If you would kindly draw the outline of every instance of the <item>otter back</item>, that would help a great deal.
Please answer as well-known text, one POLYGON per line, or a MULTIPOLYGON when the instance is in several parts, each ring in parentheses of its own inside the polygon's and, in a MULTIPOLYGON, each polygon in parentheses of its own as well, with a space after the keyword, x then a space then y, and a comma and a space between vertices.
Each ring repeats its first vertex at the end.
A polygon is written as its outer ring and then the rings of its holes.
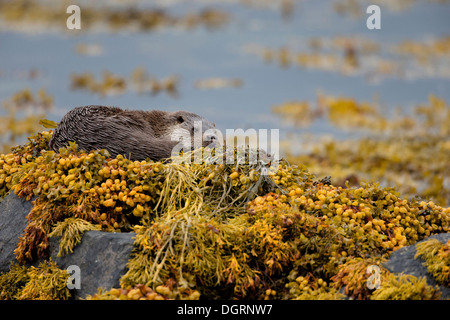
MULTIPOLYGON (((57 152, 62 147, 68 146, 71 141, 77 143, 81 150, 89 151, 97 149, 106 149, 112 157, 121 154, 133 160, 144 160, 148 158, 154 161, 170 157, 172 151, 179 141, 172 141, 173 133, 183 129, 191 134, 193 140, 194 121, 201 121, 203 132, 216 126, 212 123, 196 114, 184 111, 169 112, 157 110, 150 111, 126 110, 117 107, 101 106, 88 106, 76 107, 66 114, 56 128, 50 142, 50 148, 57 152)), ((203 145, 207 144, 217 138, 208 134, 208 141, 203 141, 203 145)))

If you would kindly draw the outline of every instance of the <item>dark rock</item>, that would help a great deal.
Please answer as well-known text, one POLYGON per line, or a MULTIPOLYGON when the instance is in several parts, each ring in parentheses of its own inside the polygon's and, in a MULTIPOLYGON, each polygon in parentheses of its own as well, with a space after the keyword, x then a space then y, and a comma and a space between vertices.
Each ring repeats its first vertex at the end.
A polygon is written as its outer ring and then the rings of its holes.
MULTIPOLYGON (((126 271, 126 265, 131 255, 135 233, 113 233, 97 231, 89 231, 84 233, 81 243, 76 246, 73 253, 57 258, 59 247, 59 237, 54 237, 49 239, 50 246, 49 255, 58 265, 62 269, 66 269, 70 266, 78 266, 80 273, 80 288, 72 291, 74 298, 85 298, 87 294, 92 295, 96 293, 98 288, 108 290, 113 287, 120 287, 119 279, 126 271)), ((17 246, 19 238, 22 234, 27 224, 26 217, 32 207, 32 202, 18 197, 11 191, 0 204, 0 272, 8 272, 11 262, 17 262, 14 252, 17 246)), ((35 261, 32 265, 38 265, 40 261, 35 261)))
MULTIPOLYGON (((416 259, 414 258, 416 254, 416 244, 399 249, 395 251, 391 254, 389 260, 383 264, 390 272, 396 273, 400 273, 409 274, 418 277, 425 277, 428 284, 433 286, 437 285, 432 276, 428 273, 427 268, 423 265, 424 261, 419 257, 416 259)), ((422 241, 425 241, 431 239, 436 239, 445 244, 450 238, 450 233, 443 233, 441 234, 433 235, 422 241)), ((443 286, 439 286, 442 293, 442 299, 450 298, 450 288, 443 286)))
POLYGON ((70 266, 79 266, 80 275, 80 289, 73 289, 73 295, 77 298, 84 298, 88 295, 92 295, 98 292, 98 288, 108 290, 114 287, 119 289, 120 285, 119 280, 126 271, 126 265, 131 256, 135 233, 115 233, 96 231, 88 231, 83 234, 81 243, 76 246, 72 254, 69 254, 62 257, 57 257, 59 246, 59 239, 55 237, 50 239, 50 256, 58 265, 62 269, 66 269, 70 266))
POLYGON ((0 272, 8 272, 11 262, 16 262, 14 251, 18 243, 19 237, 23 235, 23 232, 27 224, 26 216, 31 211, 32 205, 31 201, 27 201, 23 198, 19 198, 11 191, 3 200, 0 204, 0 272))

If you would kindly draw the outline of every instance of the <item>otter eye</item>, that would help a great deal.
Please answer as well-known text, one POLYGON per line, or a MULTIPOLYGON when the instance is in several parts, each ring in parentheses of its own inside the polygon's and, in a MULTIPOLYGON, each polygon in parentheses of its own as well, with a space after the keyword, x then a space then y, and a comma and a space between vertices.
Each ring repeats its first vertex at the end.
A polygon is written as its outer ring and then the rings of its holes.
POLYGON ((177 120, 179 123, 183 123, 184 122, 184 118, 182 116, 178 116, 177 119, 177 120))

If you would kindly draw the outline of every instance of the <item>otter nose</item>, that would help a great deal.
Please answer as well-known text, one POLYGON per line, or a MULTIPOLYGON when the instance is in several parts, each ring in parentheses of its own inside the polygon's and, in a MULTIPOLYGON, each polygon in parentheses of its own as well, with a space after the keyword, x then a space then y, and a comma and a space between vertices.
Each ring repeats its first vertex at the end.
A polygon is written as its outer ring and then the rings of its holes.
POLYGON ((211 142, 215 142, 217 140, 217 136, 214 134, 209 134, 205 135, 205 140, 211 142))

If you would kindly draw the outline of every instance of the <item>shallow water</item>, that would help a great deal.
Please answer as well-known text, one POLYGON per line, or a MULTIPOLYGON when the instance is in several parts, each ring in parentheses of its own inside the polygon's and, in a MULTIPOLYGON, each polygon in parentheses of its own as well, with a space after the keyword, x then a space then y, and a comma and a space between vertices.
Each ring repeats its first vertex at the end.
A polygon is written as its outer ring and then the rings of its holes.
MULTIPOLYGON (((392 47, 404 41, 427 42, 450 34, 450 3, 431 1, 398 1, 406 6, 397 10, 387 1, 371 1, 381 4, 381 30, 368 30, 366 26, 367 13, 355 18, 349 13, 336 13, 336 5, 352 1, 292 1, 293 9, 288 17, 283 17, 280 6, 283 1, 268 2, 248 1, 155 1, 150 4, 139 1, 130 1, 125 5, 146 8, 161 8, 176 16, 210 7, 229 14, 229 21, 212 30, 200 25, 188 31, 181 27, 168 26, 155 30, 139 31, 122 28, 117 32, 103 26, 70 31, 65 28, 65 20, 69 15, 62 11, 60 23, 47 23, 38 20, 24 20, 13 23, 0 16, 0 98, 5 99, 27 86, 35 93, 43 87, 54 99, 54 109, 47 114, 48 119, 59 121, 63 114, 75 106, 94 104, 112 105, 136 109, 186 110, 198 113, 214 121, 221 130, 228 128, 280 128, 282 137, 287 131, 297 131, 270 112, 274 105, 295 100, 315 101, 318 89, 328 95, 350 97, 360 101, 371 101, 375 95, 387 110, 399 106, 407 109, 416 104, 426 102, 431 93, 450 102, 450 56, 439 57, 438 65, 425 68, 407 56, 403 57, 392 53, 392 47), (369 40, 380 46, 379 52, 359 57, 359 67, 353 74, 347 75, 335 70, 321 70, 317 68, 303 68, 294 63, 282 68, 277 61, 267 63, 257 51, 262 48, 278 49, 285 47, 295 53, 302 51, 313 52, 307 42, 313 37, 329 42, 340 36, 369 40), (104 70, 128 79, 135 68, 143 67, 149 74, 160 80, 175 74, 179 77, 176 98, 165 92, 139 94, 128 87, 122 94, 104 96, 84 90, 71 90, 71 75, 90 71, 98 80, 104 70), (216 77, 228 79, 236 78, 242 80, 242 86, 206 90, 195 87, 196 81, 216 77), (373 67, 381 57, 391 58, 395 66, 401 67, 405 75, 374 74, 373 67), (95 45, 93 55, 76 53, 79 44, 95 45), (29 77, 29 70, 36 70, 37 76, 29 77)), ((309 127, 308 132, 340 134, 323 121, 309 127)), ((83 8, 90 5, 85 1, 70 1, 80 5, 83 24, 83 8)), ((362 9, 370 4, 366 1, 357 1, 362 9)))

